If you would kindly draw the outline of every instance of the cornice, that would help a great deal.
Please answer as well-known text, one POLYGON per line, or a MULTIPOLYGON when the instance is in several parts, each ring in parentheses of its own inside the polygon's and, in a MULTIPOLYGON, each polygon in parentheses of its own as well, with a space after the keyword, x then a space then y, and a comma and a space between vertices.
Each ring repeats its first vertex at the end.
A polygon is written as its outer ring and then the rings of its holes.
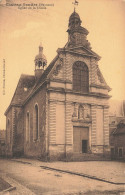
POLYGON ((73 51, 72 51, 69 49, 62 48, 64 49, 59 48, 57 51, 57 53, 62 53, 60 52, 65 53, 67 53, 65 52, 75 55, 79 55, 85 57, 85 56, 89 58, 92 57, 98 60, 100 59, 95 55, 93 54, 87 54, 79 52, 73 51))
POLYGON ((52 92, 50 91, 57 93, 55 92, 59 93, 57 92, 61 93, 65 93, 63 94, 68 93, 75 95, 84 96, 88 96, 89 98, 89 96, 93 97, 102 98, 109 99, 111 96, 99 93, 91 93, 93 92, 85 93, 78 92, 68 89, 54 87, 48 87, 47 90, 48 92, 52 92))
POLYGON ((107 89, 109 91, 113 90, 108 86, 106 86, 98 85, 93 83, 93 84, 90 85, 90 87, 100 88, 103 89, 107 89))

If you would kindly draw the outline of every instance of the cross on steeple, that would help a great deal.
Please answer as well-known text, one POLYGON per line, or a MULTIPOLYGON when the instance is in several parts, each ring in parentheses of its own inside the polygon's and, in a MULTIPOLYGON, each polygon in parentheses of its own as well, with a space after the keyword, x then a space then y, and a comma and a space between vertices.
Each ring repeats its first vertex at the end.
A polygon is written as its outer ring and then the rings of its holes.
POLYGON ((79 2, 77 0, 73 0, 75 1, 71 3, 74 4, 74 13, 75 11, 76 5, 77 7, 79 2))

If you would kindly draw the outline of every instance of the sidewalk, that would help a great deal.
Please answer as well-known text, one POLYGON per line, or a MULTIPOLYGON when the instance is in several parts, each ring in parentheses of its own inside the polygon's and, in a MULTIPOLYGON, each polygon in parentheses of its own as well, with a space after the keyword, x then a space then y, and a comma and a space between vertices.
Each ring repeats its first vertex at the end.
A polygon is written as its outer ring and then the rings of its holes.
MULTIPOLYGON (((2 179, 4 182, 4 186, 3 186, 4 188, 0 190, 0 195, 35 195, 32 191, 28 189, 24 186, 22 185, 18 182, 8 176, 4 173, 1 173, 2 179)), ((0 179, 0 186, 2 186, 1 177, 0 179)))
POLYGON ((117 183, 117 184, 124 183, 125 185, 125 164, 124 162, 106 161, 99 161, 73 162, 60 162, 62 161, 54 162, 43 162, 38 160, 30 159, 26 159, 22 158, 20 159, 12 159, 12 160, 24 163, 28 163, 33 165, 36 166, 41 166, 57 169, 65 171, 69 171, 73 173, 82 174, 87 175, 96 179, 102 179, 107 181, 117 183))
POLYGON ((16 188, 11 185, 6 181, 2 178, 0 176, 0 194, 2 194, 8 192, 9 192, 16 189, 16 188))

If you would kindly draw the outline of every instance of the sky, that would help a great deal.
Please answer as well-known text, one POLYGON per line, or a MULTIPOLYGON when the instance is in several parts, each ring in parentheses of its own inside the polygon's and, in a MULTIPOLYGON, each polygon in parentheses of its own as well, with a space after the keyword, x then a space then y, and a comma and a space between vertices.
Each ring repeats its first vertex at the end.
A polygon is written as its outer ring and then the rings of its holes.
MULTIPOLYGON (((6 125, 4 113, 9 105, 21 74, 34 74, 34 59, 38 52, 38 47, 41 41, 44 48, 43 51, 49 64, 56 55, 56 50, 64 46, 69 38, 67 33, 69 16, 70 16, 74 9, 73 0, 1 0, 0 3, 0 73, 0 129, 5 129, 6 125), (17 6, 5 5, 6 3, 15 4, 31 3, 52 4, 51 6, 46 6, 46 10, 41 7, 33 6, 37 9, 30 9, 26 5, 27 9, 22 9, 21 5, 19 10, 17 6), (3 82, 4 78, 3 71, 3 59, 5 59, 5 96, 3 93, 3 82)), ((79 0, 79 4, 76 8, 76 12, 79 14, 82 21, 82 26, 86 28, 89 32, 88 39, 92 46, 92 50, 102 57, 98 64, 107 83, 112 89, 110 93, 113 99, 117 99, 120 100, 125 99, 125 49, 125 0, 79 0)))

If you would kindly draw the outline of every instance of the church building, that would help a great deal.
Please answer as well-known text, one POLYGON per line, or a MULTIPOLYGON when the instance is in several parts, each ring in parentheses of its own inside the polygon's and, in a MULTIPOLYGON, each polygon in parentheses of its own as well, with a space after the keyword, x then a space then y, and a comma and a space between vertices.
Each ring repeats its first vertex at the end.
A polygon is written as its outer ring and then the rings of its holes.
POLYGON ((67 29, 68 36, 68 40, 66 44, 63 48, 58 48, 56 56, 47 67, 47 59, 43 53, 43 46, 39 45, 39 52, 35 59, 35 71, 34 75, 26 75, 22 74, 20 78, 16 89, 10 104, 5 113, 6 117, 6 156, 23 156, 54 160, 66 159, 71 160, 82 156, 84 160, 86 157, 107 156, 109 153, 109 116, 108 112, 109 106, 108 102, 110 97, 108 93, 111 89, 107 84, 102 74, 98 65, 100 58, 96 53, 92 51, 89 41, 87 40, 88 30, 81 26, 82 22, 79 15, 74 11, 69 18, 68 31, 67 29))

